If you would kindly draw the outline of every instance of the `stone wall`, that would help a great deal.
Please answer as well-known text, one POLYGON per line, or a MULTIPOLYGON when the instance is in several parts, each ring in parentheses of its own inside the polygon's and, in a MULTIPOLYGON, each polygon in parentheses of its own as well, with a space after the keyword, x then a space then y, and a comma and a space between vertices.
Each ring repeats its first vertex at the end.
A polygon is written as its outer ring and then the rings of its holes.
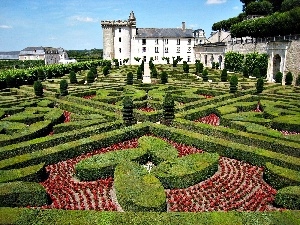
POLYGON ((229 51, 238 52, 244 54, 251 53, 249 52, 267 53, 267 43, 236 43, 228 42, 227 47, 227 52, 229 51))
POLYGON ((293 73, 294 78, 293 82, 295 82, 296 78, 300 75, 300 40, 293 40, 291 43, 287 53, 286 60, 286 69, 287 73, 289 71, 293 73))

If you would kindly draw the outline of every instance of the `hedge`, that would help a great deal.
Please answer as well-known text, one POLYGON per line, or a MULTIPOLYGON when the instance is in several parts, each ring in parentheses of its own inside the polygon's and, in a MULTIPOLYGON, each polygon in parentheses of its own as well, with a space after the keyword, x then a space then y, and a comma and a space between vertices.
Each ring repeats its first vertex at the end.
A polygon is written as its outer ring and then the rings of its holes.
POLYGON ((135 117, 137 121, 142 122, 148 121, 152 122, 156 122, 160 121, 161 117, 162 119, 162 114, 163 114, 162 110, 155 111, 151 112, 146 112, 139 110, 134 110, 134 117, 135 117))
POLYGON ((263 113, 251 112, 241 112, 237 113, 234 113, 223 115, 221 119, 220 123, 225 126, 231 126, 234 120, 235 121, 251 122, 267 126, 270 126, 272 120, 268 119, 266 119, 263 117, 263 113))
POLYGON ((9 182, 19 180, 17 181, 22 181, 39 182, 46 176, 45 165, 44 163, 39 163, 41 164, 29 166, 24 168, 7 170, 0 170, 0 183, 9 182))
POLYGON ((300 172, 286 168, 281 167, 273 164, 269 162, 267 162, 265 166, 264 178, 268 184, 277 189, 283 188, 289 186, 300 185, 300 172))
POLYGON ((296 132, 300 132, 300 113, 296 114, 298 115, 290 115, 280 116, 273 119, 272 124, 272 128, 282 130, 296 132))
POLYGON ((164 188, 159 180, 153 175, 148 173, 148 171, 136 162, 129 161, 121 163, 117 166, 114 175, 114 186, 119 203, 125 211, 133 211, 137 212, 146 211, 146 212, 153 211, 166 211, 167 208, 166 203, 166 194, 164 188))
POLYGON ((120 142, 144 135, 149 131, 148 127, 142 124, 140 124, 129 128, 125 128, 91 136, 89 137, 57 145, 52 147, 39 150, 21 155, 19 155, 0 161, 0 169, 8 169, 24 167, 43 162, 47 165, 55 163, 78 156, 84 153, 90 152, 96 149, 106 147, 112 144, 120 142))
POLYGON ((187 156, 178 158, 171 160, 165 161, 161 163, 153 169, 153 173, 163 184, 164 188, 169 189, 182 188, 186 188, 207 179, 213 175, 218 169, 219 155, 216 153, 213 154, 209 153, 205 153, 201 154, 197 153, 193 154, 187 156))
POLYGON ((288 186, 290 187, 286 187, 279 190, 275 196, 275 203, 280 206, 282 206, 289 209, 295 210, 299 210, 300 208, 300 186, 288 186))
POLYGON ((235 211, 223 212, 187 213, 182 213, 176 212, 172 213, 162 212, 125 212, 121 213, 117 212, 112 212, 89 210, 59 210, 55 209, 49 210, 42 210, 22 208, 8 208, 2 207, 0 210, 0 224, 22 225, 27 224, 76 224, 80 223, 81 225, 98 224, 116 225, 114 224, 131 225, 143 224, 146 225, 196 225, 194 224, 201 225, 220 225, 220 220, 222 224, 231 225, 251 225, 255 224, 290 225, 296 225, 300 224, 299 211, 283 210, 285 211, 271 211, 267 213, 263 212, 239 212, 235 211))
POLYGON ((4 159, 18 155, 36 151, 38 150, 55 146, 58 143, 62 144, 71 141, 87 137, 104 132, 106 132, 117 129, 123 127, 123 121, 118 120, 116 121, 107 123, 88 127, 78 130, 71 131, 60 134, 55 134, 52 136, 47 136, 34 139, 10 145, 5 146, 0 149, 0 160, 4 159))
POLYGON ((47 204, 48 204, 48 198, 47 193, 43 186, 39 183, 27 182, 15 181, 17 182, 4 183, 0 183, 0 205, 1 207, 5 206, 14 207, 37 206, 41 206, 47 204))

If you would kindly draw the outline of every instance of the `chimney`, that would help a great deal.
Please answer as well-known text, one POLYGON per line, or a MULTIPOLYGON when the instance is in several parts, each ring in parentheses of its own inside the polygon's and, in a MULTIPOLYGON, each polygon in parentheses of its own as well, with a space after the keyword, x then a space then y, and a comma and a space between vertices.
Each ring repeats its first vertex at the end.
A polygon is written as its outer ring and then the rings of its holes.
POLYGON ((182 22, 182 29, 184 32, 186 28, 185 23, 186 22, 182 22))

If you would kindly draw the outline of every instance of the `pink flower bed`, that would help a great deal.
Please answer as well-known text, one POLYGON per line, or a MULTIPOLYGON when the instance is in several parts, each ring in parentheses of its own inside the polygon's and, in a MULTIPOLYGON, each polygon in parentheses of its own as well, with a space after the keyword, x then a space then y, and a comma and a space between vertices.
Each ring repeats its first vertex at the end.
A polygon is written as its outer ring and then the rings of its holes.
POLYGON ((199 95, 206 97, 204 98, 208 99, 215 97, 214 96, 202 94, 199 95))
POLYGON ((215 114, 210 114, 210 115, 200 118, 196 120, 195 121, 195 122, 199 122, 209 124, 215 126, 219 126, 220 124, 220 118, 215 114))
POLYGON ((144 108, 139 108, 138 110, 146 112, 153 112, 156 110, 154 108, 148 107, 142 107, 144 108))
POLYGON ((86 99, 90 99, 96 96, 97 95, 88 95, 90 96, 85 96, 82 98, 86 99))
MULTIPOLYGON (((210 178, 200 183, 185 189, 166 189, 168 211, 173 212, 193 212, 229 210, 250 211, 261 211, 276 210, 272 205, 276 191, 262 180, 263 169, 237 160, 221 157, 219 163, 219 169, 217 173, 210 178)), ((110 151, 134 148, 138 146, 137 138, 91 152, 72 159, 60 162, 46 167, 47 172, 49 172, 49 178, 41 183, 46 189, 52 200, 52 204, 41 207, 47 209, 67 209, 117 211, 117 205, 111 194, 113 182, 113 178, 102 179, 94 181, 82 182, 77 180, 73 177, 75 165, 81 160, 96 154, 101 154, 110 151)), ((180 157, 190 154, 203 151, 194 147, 169 141, 178 151, 180 157)))

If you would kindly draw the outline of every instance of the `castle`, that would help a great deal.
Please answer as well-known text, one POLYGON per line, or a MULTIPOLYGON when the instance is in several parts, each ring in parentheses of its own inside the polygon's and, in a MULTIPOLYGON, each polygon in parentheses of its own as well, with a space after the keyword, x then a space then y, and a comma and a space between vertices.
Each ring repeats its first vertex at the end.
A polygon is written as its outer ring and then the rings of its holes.
POLYGON ((204 43, 205 39, 204 30, 201 29, 195 30, 185 28, 185 22, 182 22, 181 28, 137 28, 135 14, 131 12, 128 20, 101 21, 101 25, 103 30, 103 59, 118 59, 121 66, 125 59, 128 59, 128 64, 141 64, 135 59, 139 58, 145 61, 149 61, 152 56, 155 64, 165 64, 168 62, 164 59, 168 58, 171 62, 172 57, 179 58, 190 63, 195 63, 195 55, 193 49, 195 45, 204 43))

